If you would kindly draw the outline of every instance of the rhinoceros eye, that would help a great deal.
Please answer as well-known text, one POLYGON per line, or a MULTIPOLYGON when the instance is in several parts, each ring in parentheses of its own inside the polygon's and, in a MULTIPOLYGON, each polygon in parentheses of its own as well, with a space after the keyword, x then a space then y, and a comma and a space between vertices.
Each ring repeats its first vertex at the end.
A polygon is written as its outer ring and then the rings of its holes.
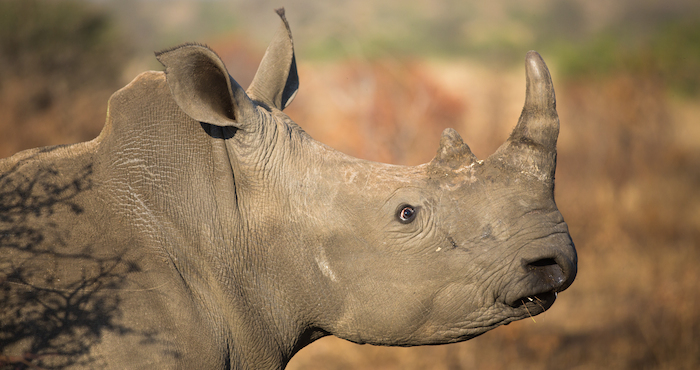
POLYGON ((412 222, 415 218, 417 212, 416 212, 415 208, 409 205, 404 205, 400 207, 399 208, 397 215, 398 220, 403 223, 408 223, 412 222))

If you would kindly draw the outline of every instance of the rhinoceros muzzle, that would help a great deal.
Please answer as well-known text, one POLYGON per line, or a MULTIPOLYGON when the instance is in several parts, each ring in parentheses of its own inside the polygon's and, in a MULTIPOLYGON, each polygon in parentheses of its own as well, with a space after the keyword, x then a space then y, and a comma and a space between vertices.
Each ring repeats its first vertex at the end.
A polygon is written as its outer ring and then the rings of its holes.
POLYGON ((526 308, 529 314, 536 314, 546 310, 553 304, 557 297, 557 293, 565 290, 572 284, 577 272, 576 262, 569 257, 560 252, 551 257, 542 258, 532 261, 523 260, 522 264, 527 276, 528 288, 523 290, 524 293, 507 300, 506 303, 513 308, 526 308))

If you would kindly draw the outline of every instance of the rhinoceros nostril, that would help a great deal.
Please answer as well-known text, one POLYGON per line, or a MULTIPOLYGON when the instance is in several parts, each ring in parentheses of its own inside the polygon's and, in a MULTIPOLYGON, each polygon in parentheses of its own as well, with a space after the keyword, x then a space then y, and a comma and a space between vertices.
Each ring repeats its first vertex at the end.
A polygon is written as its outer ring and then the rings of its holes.
POLYGON ((555 259, 553 258, 545 258, 543 259, 537 260, 528 264, 531 268, 542 267, 553 265, 557 264, 555 259))
POLYGON ((526 264, 526 269, 537 276, 539 280, 556 289, 560 287, 567 279, 562 267, 558 264, 554 258, 544 258, 526 264))

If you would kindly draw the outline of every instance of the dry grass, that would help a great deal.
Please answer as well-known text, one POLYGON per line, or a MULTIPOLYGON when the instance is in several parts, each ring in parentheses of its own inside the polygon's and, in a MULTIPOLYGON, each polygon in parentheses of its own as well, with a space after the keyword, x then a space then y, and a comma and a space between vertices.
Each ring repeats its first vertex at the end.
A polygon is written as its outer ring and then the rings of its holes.
POLYGON ((9 156, 20 150, 35 147, 78 142, 92 139, 99 134, 105 119, 108 97, 114 92, 103 88, 90 88, 78 92, 65 89, 56 89, 57 91, 49 91, 51 82, 38 77, 36 78, 10 78, 0 81, 0 159, 9 156))

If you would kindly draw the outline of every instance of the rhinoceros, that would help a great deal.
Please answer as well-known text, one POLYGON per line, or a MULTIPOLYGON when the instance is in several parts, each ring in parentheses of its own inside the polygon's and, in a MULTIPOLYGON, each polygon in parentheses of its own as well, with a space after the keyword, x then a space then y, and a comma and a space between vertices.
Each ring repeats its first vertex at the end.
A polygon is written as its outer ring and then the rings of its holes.
POLYGON ((241 369, 283 368, 298 350, 320 338, 331 334, 356 343, 395 346, 431 345, 464 341, 504 324, 543 313, 575 279, 578 256, 553 195, 559 122, 550 74, 539 53, 529 52, 526 58, 527 94, 521 117, 507 141, 486 160, 478 160, 454 129, 444 130, 434 160, 419 166, 390 165, 353 158, 314 140, 281 111, 293 100, 299 85, 292 39, 283 11, 278 11, 283 21, 247 91, 230 76, 221 59, 205 45, 185 44, 156 54, 166 71, 142 73, 110 98, 105 126, 97 139, 79 144, 26 150, 0 162, 0 365, 43 368, 124 368, 241 369))

